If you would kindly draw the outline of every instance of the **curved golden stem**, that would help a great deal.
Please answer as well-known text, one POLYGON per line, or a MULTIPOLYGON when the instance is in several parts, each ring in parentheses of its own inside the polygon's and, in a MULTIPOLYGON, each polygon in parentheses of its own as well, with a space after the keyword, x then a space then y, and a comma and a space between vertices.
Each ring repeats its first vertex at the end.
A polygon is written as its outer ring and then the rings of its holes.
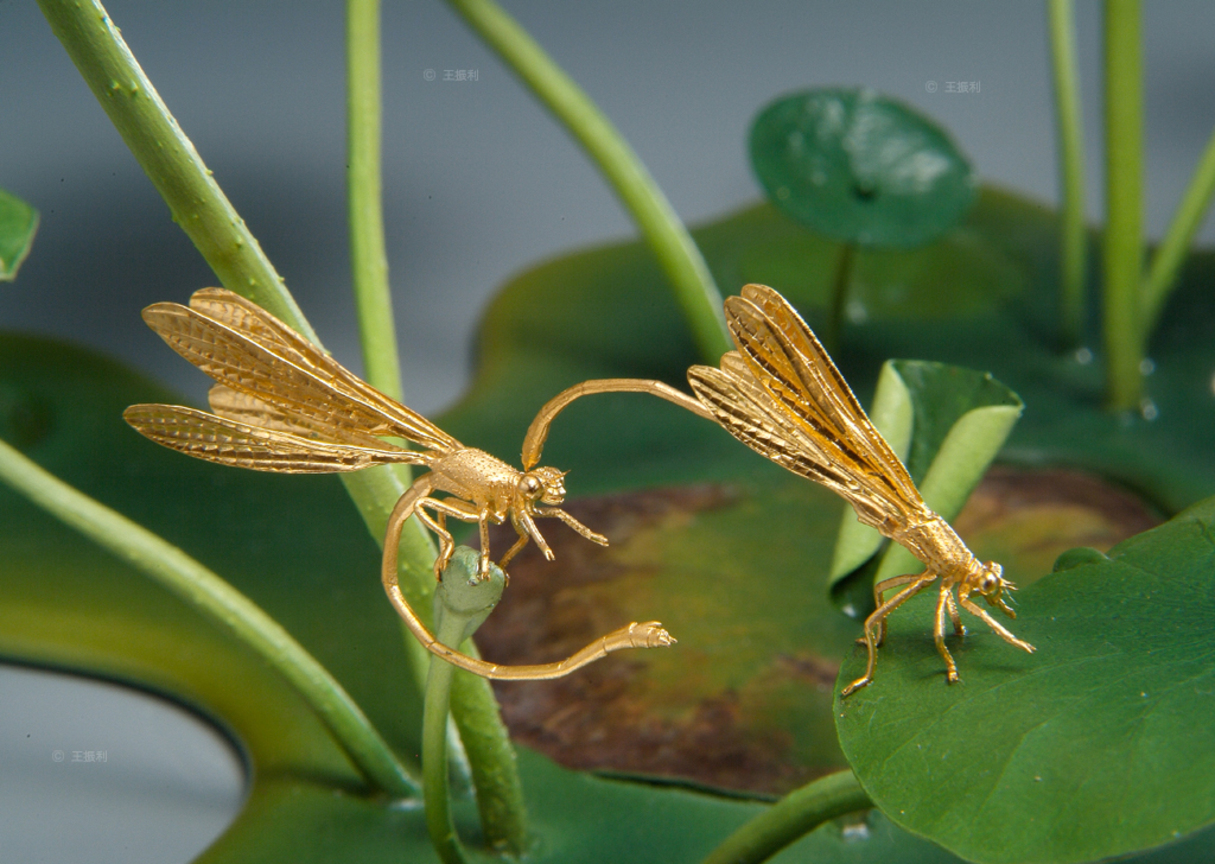
POLYGON ((614 378, 589 380, 568 388, 549 400, 536 415, 527 431, 522 450, 522 460, 524 471, 529 470, 538 463, 551 423, 561 411, 576 399, 586 395, 614 392, 631 392, 646 393, 676 404, 706 419, 713 420, 713 415, 699 400, 660 381, 645 379, 614 378))
POLYGON ((677 641, 656 621, 640 623, 633 622, 596 640, 564 660, 547 664, 514 666, 494 664, 469 656, 439 642, 417 615, 401 592, 397 577, 398 549, 402 527, 429 489, 423 478, 401 497, 391 514, 386 531, 382 563, 382 581, 388 597, 408 628, 427 650, 453 665, 484 678, 504 680, 540 680, 561 677, 614 651, 629 648, 648 648, 669 646, 677 641))

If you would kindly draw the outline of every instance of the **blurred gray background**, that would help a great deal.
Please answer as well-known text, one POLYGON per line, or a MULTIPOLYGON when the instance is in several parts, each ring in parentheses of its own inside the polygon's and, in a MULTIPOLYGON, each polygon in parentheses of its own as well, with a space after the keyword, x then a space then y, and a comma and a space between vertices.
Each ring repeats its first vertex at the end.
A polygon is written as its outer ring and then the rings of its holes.
MULTIPOLYGON (((581 4, 536 1, 506 6, 620 128, 687 223, 709 221, 758 198, 743 146, 749 123, 761 105, 782 92, 810 86, 866 85, 909 102, 951 130, 983 179, 1051 204, 1057 199, 1045 10, 1042 0, 983 4, 958 0, 914 2, 628 2, 581 4), (978 92, 950 93, 949 82, 978 82, 978 92)), ((616 199, 572 141, 442 2, 388 2, 384 10, 384 186, 388 246, 407 402, 427 414, 453 402, 467 381, 472 337, 485 301, 511 274, 572 249, 635 236, 616 199)), ((339 2, 110 2, 106 6, 163 97, 281 273, 331 351, 347 365, 360 368, 350 297, 344 207, 344 97, 343 8, 339 2)), ((144 328, 137 311, 156 300, 180 300, 216 280, 178 229, 30 0, 0 0, 0 184, 42 211, 41 233, 17 283, 0 287, 0 327, 50 334, 94 346, 201 400, 207 381, 144 328)), ((0 858, 24 861, 185 861, 206 845, 240 804, 239 765, 221 740, 174 709, 122 701, 126 697, 17 670, 0 674, 0 858), (137 765, 98 764, 87 783, 55 786, 50 771, 84 766, 52 763, 48 748, 78 749, 71 741, 115 742, 131 730, 134 715, 149 758, 137 765), (45 734, 36 748, 24 743, 31 728, 49 730, 71 716, 81 728, 45 734), (183 828, 164 834, 166 810, 180 811, 183 828), (190 841, 130 845, 130 838, 170 836, 190 841), (138 799, 161 802, 139 816, 138 799), (173 764, 189 752, 189 771, 173 764)), ((1215 4, 1201 0, 1145 4, 1148 229, 1162 233, 1215 122, 1215 4)), ((1099 4, 1085 1, 1077 10, 1087 138, 1090 219, 1101 214, 1099 4)))

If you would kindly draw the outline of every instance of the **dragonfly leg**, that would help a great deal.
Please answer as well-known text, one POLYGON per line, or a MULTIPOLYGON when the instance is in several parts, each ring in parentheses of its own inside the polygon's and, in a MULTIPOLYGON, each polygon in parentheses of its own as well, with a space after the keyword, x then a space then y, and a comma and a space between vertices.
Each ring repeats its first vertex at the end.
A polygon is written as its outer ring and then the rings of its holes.
POLYGON ((945 644, 945 621, 948 613, 957 614, 952 602, 952 586, 943 584, 940 589, 934 620, 934 642, 940 655, 946 663, 947 683, 956 683, 959 679, 956 663, 945 644))
POLYGON ((477 580, 483 582, 489 580, 490 556, 489 527, 490 515, 486 508, 482 508, 478 515, 480 544, 481 548, 477 580))
MULTIPOLYGON (((517 539, 504 556, 500 560, 498 566, 505 571, 508 564, 529 542, 530 537, 526 529, 520 522, 517 513, 512 509, 510 516, 511 523, 518 535, 517 539)), ((507 573, 507 578, 509 581, 509 576, 507 573)))
MULTIPOLYGON (((880 607, 884 602, 884 593, 889 590, 915 581, 921 578, 924 574, 909 574, 882 580, 874 585, 875 608, 880 607)), ((886 631, 885 617, 880 622, 875 644, 879 647, 883 644, 886 631)), ((857 644, 867 644, 867 638, 857 639, 857 644)))
POLYGON ((498 566, 505 571, 505 569, 510 561, 526 546, 530 539, 528 535, 523 531, 519 531, 519 536, 516 541, 499 561, 498 566))
MULTIPOLYGON (((445 517, 449 516, 467 522, 477 522, 482 520, 482 513, 466 502, 456 498, 440 499, 425 497, 416 502, 416 511, 419 518, 438 537, 440 544, 440 553, 435 562, 435 574, 438 579, 449 563, 455 548, 454 540, 445 527, 445 517), (433 519, 423 508, 433 511, 433 519)), ((487 538, 483 537, 483 547, 487 538)))
MULTIPOLYGON (((845 697, 870 683, 873 677, 876 660, 877 645, 875 635, 878 627, 883 625, 886 617, 909 599, 929 585, 938 575, 927 570, 917 576, 891 599, 881 604, 866 620, 864 627, 865 640, 868 648, 868 660, 865 674, 841 690, 841 696, 845 697)), ((899 580, 905 577, 894 577, 899 580)), ((890 580, 884 580, 883 584, 890 580)))
POLYGON ((602 546, 610 545, 608 539, 604 536, 595 532, 561 508, 553 507, 540 507, 535 510, 540 516, 557 518, 585 538, 602 546))
POLYGON ((963 608, 980 618, 991 627, 994 632, 1007 642, 1030 653, 1035 651, 1034 646, 1018 638, 996 620, 985 610, 966 597, 961 597, 960 602, 963 608))
POLYGON ((433 517, 423 509, 427 505, 434 503, 433 499, 423 498, 417 502, 415 512, 419 520, 438 537, 440 548, 434 564, 434 569, 437 579, 448 564, 454 552, 454 540, 445 527, 445 517, 440 513, 433 517))
POLYGON ((960 616, 956 602, 955 602, 952 592, 947 593, 946 602, 948 613, 953 626, 955 635, 960 636, 965 636, 965 629, 960 616))

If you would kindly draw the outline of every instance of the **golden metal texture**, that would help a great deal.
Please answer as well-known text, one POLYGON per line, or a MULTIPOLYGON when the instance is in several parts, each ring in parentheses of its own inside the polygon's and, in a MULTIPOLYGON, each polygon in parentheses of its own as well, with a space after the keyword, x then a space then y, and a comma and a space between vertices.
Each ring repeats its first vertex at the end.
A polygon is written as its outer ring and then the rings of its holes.
MULTIPOLYGON (((414 635, 434 654, 477 675, 502 679, 556 678, 621 648, 666 646, 676 641, 657 622, 633 623, 599 639, 564 661, 536 666, 500 666, 472 658, 438 642, 406 602, 397 582, 398 547, 404 522, 413 514, 439 538, 440 553, 433 566, 437 577, 446 567, 456 546, 446 527, 446 517, 479 524, 481 547, 478 577, 487 578, 490 562, 488 526, 510 520, 519 537, 499 562, 502 568, 532 539, 550 561, 555 557, 534 522, 535 517, 555 517, 592 542, 607 546, 608 541, 559 507, 565 498, 564 473, 544 466, 521 472, 483 451, 465 446, 417 413, 376 390, 262 308, 223 288, 206 288, 192 295, 189 307, 163 302, 145 308, 143 318, 173 349, 218 382, 208 394, 213 414, 181 406, 154 404, 131 405, 123 414, 128 423, 151 440, 192 456, 227 465, 283 473, 324 473, 353 471, 374 465, 402 463, 429 468, 398 501, 390 518, 384 546, 381 580, 391 601, 414 635), (410 450, 381 439, 403 438, 427 449, 410 450), (440 491, 451 497, 431 497, 440 491)), ((533 448, 537 458, 548 428, 545 423, 533 448)))
POLYGON ((947 522, 926 506, 906 469, 871 422, 819 341, 795 310, 778 292, 766 286, 751 284, 725 302, 727 322, 737 349, 722 356, 720 368, 693 366, 687 375, 694 391, 716 420, 737 439, 790 471, 825 485, 852 505, 859 521, 906 547, 926 566, 922 573, 883 580, 874 587, 876 610, 865 620, 863 641, 868 647, 868 662, 865 674, 842 690, 843 697, 872 682, 877 648, 885 637, 887 615, 940 578, 934 623, 934 642, 946 665, 948 683, 958 681, 957 665, 945 644, 945 623, 947 615, 957 636, 965 634, 958 606, 982 619, 1004 640, 1031 653, 1033 646, 1017 638, 970 598, 973 593, 1014 619, 1016 615, 1001 595, 1016 588, 1003 578, 1000 564, 979 562, 947 522), (897 587, 901 589, 887 601, 884 593, 897 587))

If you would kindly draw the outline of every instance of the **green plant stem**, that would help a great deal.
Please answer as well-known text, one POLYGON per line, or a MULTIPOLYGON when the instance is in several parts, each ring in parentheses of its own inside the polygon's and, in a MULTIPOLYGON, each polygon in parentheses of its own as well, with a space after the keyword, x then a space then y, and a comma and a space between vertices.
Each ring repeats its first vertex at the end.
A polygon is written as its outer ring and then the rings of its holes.
POLYGON ((1106 357, 1107 403, 1112 410, 1129 410, 1137 407, 1141 398, 1143 346, 1140 289, 1142 283, 1143 139, 1141 20, 1140 0, 1105 0, 1105 90, 1107 223, 1104 241, 1104 345, 1106 357))
POLYGON ((1215 188, 1215 133, 1213 133, 1204 151, 1181 203, 1161 243, 1153 257, 1143 288, 1142 305, 1145 344, 1154 329, 1169 293, 1183 264, 1193 238, 1202 223, 1215 188))
POLYGON ((399 401, 403 399, 387 262, 382 209, 381 170, 381 113, 380 0, 347 0, 347 84, 348 202, 352 280, 358 316, 366 380, 378 389, 399 401))
POLYGON ((1061 238, 1060 303, 1061 333, 1065 348, 1076 347, 1082 342, 1085 309, 1085 287, 1087 272, 1087 241, 1085 219, 1084 158, 1079 80, 1076 55, 1073 0, 1048 0, 1048 7, 1057 122, 1061 195, 1061 238))
POLYGON ((279 672, 314 710, 355 765, 370 782, 395 798, 417 797, 421 785, 397 759, 357 705, 334 678, 290 634, 243 594, 173 545, 61 481, 0 440, 0 479, 55 517, 164 586, 218 626, 231 632, 237 639, 279 672))
POLYGON ((838 350, 842 340, 842 332, 847 301, 848 288, 852 280, 856 254, 856 244, 849 242, 842 242, 836 263, 833 282, 830 315, 824 335, 824 345, 831 354, 838 350))
MULTIPOLYGON (((526 849, 528 822, 522 784, 516 765, 516 755, 489 681, 459 669, 453 681, 451 698, 453 714, 468 760, 483 830, 488 846, 519 858, 526 849)), ((467 640, 460 648, 467 654, 477 654, 472 640, 467 640)), ((431 655, 431 663, 440 662, 431 655)))
POLYGON ((819 779, 787 795, 763 813, 746 823, 731 835, 704 860, 703 864, 755 864, 765 860, 830 819, 849 813, 873 807, 872 803, 851 770, 845 770, 819 779))
MULTIPOLYGON (((456 667, 432 656, 426 685, 422 745, 423 775, 426 822, 432 843, 443 864, 465 864, 466 860, 451 816, 447 750, 447 723, 451 682, 456 667)), ((435 635, 445 643, 453 634, 440 629, 435 635)), ((460 644, 457 631, 455 644, 460 644)))
MULTIPOLYGON (((423 764, 427 825, 434 846, 445 864, 457 864, 465 859, 450 813, 447 752, 447 716, 455 666, 432 656, 427 680, 423 721, 423 764)), ((485 582, 476 578, 480 553, 467 547, 459 547, 444 573, 435 598, 435 634, 439 641, 449 646, 458 646, 466 642, 497 605, 506 581, 505 573, 495 566, 485 582)), ((483 824, 502 826, 504 817, 514 829, 513 833, 492 835, 486 831, 486 841, 495 849, 519 858, 526 849, 526 821, 521 789, 517 782, 513 790, 497 782, 487 786, 477 781, 477 798, 483 824)), ((464 736, 465 744, 479 745, 476 735, 464 736)), ((514 754, 507 740, 507 758, 513 768, 514 754)), ((456 681, 472 676, 459 672, 456 681)), ((475 752, 467 750, 471 763, 475 752)), ((495 711, 494 722, 501 723, 495 711)))
MULTIPOLYGON (((384 238, 381 185, 381 121, 380 0, 347 0, 348 122, 348 186, 352 274, 367 381, 400 401, 402 392, 384 238)), ((442 704, 449 705, 465 749, 481 815, 483 831, 489 845, 520 855, 527 829, 521 782, 516 768, 514 752, 489 682, 471 675, 459 675, 442 704)), ((426 563, 425 569, 405 582, 416 587, 408 593, 415 608, 430 609, 434 584, 429 564, 434 558, 432 543, 414 519, 412 535, 402 541, 426 546, 415 558, 426 563)), ((414 670, 430 669, 425 678, 429 683, 435 673, 431 655, 406 633, 407 648, 414 670)), ((387 515, 400 493, 385 491, 383 512, 387 515)), ((403 483, 409 483, 409 466, 397 466, 396 471, 403 483)), ((477 653, 470 642, 465 653, 477 653)))
POLYGON ((726 331, 721 297, 703 256, 654 180, 621 135, 582 90, 506 12, 490 0, 449 0, 450 4, 532 90, 590 155, 635 221, 670 281, 703 360, 715 364, 722 354, 732 347, 726 331))

